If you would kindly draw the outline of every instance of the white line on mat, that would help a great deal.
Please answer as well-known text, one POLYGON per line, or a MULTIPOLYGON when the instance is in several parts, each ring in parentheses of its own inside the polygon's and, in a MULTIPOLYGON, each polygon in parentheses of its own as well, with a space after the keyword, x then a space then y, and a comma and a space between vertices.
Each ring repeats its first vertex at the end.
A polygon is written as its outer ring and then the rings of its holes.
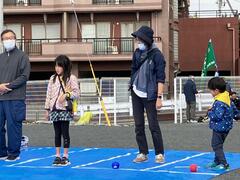
POLYGON ((192 155, 194 156, 189 156, 183 159, 181 159, 167 163, 157 166, 149 167, 150 168, 141 169, 142 171, 153 170, 151 169, 156 169, 170 165, 175 164, 179 162, 187 161, 187 160, 197 157, 202 156, 206 154, 210 154, 208 153, 199 153, 201 154, 192 155))
MULTIPOLYGON (((46 159, 51 158, 56 156, 54 155, 49 156, 40 158, 37 158, 31 159, 17 163, 5 166, 7 167, 11 167, 24 164, 33 162, 46 159)), ((96 148, 88 148, 78 151, 70 151, 69 154, 75 153, 79 153, 88 151, 98 149, 96 148)))
POLYGON ((72 167, 73 168, 79 168, 89 166, 95 164, 97 164, 103 162, 109 161, 120 158, 129 156, 132 154, 130 153, 125 153, 127 154, 117 155, 119 156, 114 156, 109 158, 96 161, 85 164, 80 165, 72 167))
POLYGON ((106 170, 123 171, 127 171, 144 172, 159 173, 163 173, 180 174, 197 175, 203 175, 212 176, 216 176, 220 174, 216 173, 209 173, 193 172, 195 173, 187 172, 174 171, 164 170, 149 170, 143 171, 140 169, 123 168, 120 167, 120 168, 116 170, 116 169, 109 168, 93 167, 83 167, 80 169, 93 170, 106 170))

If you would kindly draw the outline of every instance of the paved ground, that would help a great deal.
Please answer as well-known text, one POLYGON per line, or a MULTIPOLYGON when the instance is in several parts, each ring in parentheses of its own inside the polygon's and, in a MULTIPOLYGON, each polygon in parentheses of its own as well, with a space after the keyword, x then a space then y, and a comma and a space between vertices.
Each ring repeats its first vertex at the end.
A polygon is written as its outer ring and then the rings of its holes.
MULTIPOLYGON (((71 146, 74 147, 102 147, 125 148, 137 147, 135 141, 134 126, 111 127, 101 126, 70 126, 71 146)), ((164 142, 165 149, 178 150, 189 150, 208 151, 212 150, 210 145, 211 135, 211 131, 208 127, 208 124, 181 124, 176 125, 172 123, 161 122, 160 124, 162 131, 164 142)), ((48 124, 31 124, 29 125, 24 125, 23 133, 30 138, 30 146, 54 146, 54 138, 53 129, 52 125, 48 124)), ((234 127, 227 138, 225 145, 225 151, 232 152, 239 152, 240 148, 240 122, 234 124, 234 127)), ((234 171, 216 178, 220 180, 231 179, 240 179, 240 171, 234 171)), ((150 149, 153 148, 151 137, 148 127, 146 125, 146 132, 150 149)))
MULTIPOLYGON (((134 126, 124 127, 117 127, 95 126, 70 126, 71 146, 76 147, 114 147, 118 148, 125 147, 137 147, 135 141, 134 126)), ((192 150, 211 151, 210 141, 211 139, 211 130, 209 129, 207 124, 185 124, 177 125, 170 123, 160 123, 161 128, 163 136, 165 148, 167 149, 180 150, 192 150)), ((24 134, 30 137, 30 146, 53 146, 54 140, 54 134, 52 125, 48 124, 32 124, 30 125, 24 125, 24 134)), ((234 127, 227 138, 225 145, 225 150, 231 152, 239 152, 240 147, 240 143, 239 139, 240 135, 240 122, 234 124, 234 127)), ((152 142, 150 133, 148 128, 146 125, 146 132, 150 148, 152 148, 152 142)))

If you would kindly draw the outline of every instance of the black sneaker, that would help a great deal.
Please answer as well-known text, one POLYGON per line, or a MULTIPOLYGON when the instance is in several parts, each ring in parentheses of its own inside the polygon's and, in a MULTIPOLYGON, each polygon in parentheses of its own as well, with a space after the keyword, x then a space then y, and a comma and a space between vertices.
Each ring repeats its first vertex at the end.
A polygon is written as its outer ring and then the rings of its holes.
POLYGON ((61 159, 61 165, 63 166, 67 166, 71 164, 68 158, 64 157, 61 159))
POLYGON ((8 156, 5 160, 5 161, 9 162, 13 162, 19 160, 21 158, 19 156, 9 155, 8 156))
POLYGON ((56 157, 54 160, 52 165, 55 166, 60 166, 61 164, 61 158, 60 157, 56 157))
POLYGON ((6 160, 8 156, 7 155, 3 156, 5 155, 1 156, 0 155, 0 160, 6 160))

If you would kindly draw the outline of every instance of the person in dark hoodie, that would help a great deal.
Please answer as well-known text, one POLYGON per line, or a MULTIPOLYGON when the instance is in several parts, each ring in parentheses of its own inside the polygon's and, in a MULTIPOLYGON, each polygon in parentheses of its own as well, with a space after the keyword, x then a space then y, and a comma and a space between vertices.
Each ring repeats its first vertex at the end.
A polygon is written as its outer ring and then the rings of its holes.
POLYGON ((211 143, 215 156, 214 161, 208 164, 207 163, 207 168, 209 168, 213 170, 228 170, 229 168, 229 164, 227 163, 223 149, 223 145, 225 140, 233 126, 233 119, 237 119, 239 116, 239 112, 233 102, 231 102, 229 94, 227 90, 226 89, 226 84, 223 78, 217 77, 213 77, 215 78, 210 79, 208 83, 208 87, 211 93, 215 100, 212 107, 208 112, 208 116, 210 120, 209 124, 209 128, 213 130, 211 143))
MULTIPOLYGON (((197 122, 195 118, 196 108, 196 95, 198 92, 196 88, 196 84, 195 83, 194 78, 193 76, 189 76, 189 78, 184 85, 184 93, 187 107, 186 110, 187 121, 186 122, 197 122)), ((183 122, 185 123, 185 121, 183 122)))
POLYGON ((131 70, 131 75, 130 86, 132 99, 133 113, 135 123, 135 127, 136 139, 139 149, 139 155, 132 161, 138 163, 143 162, 148 160, 148 147, 145 132, 144 109, 146 110, 149 127, 151 132, 154 146, 155 150, 155 163, 164 163, 164 149, 162 136, 157 117, 157 109, 160 109, 162 106, 162 99, 163 89, 165 81, 165 61, 164 57, 161 52, 157 47, 153 40, 153 36, 154 32, 150 27, 146 26, 142 26, 135 32, 131 34, 133 35, 138 43, 138 47, 135 51, 133 55, 131 70))
POLYGON ((24 53, 16 47, 16 34, 12 30, 8 29, 2 32, 1 35, 2 42, 5 50, 0 56, 0 113, 0 159, 8 161, 15 161, 19 159, 21 142, 22 134, 22 123, 25 119, 26 111, 25 96, 26 98, 26 83, 29 77, 30 71, 30 66, 29 59, 25 53, 24 53), (6 132, 5 127, 6 121, 7 123, 8 144, 6 147, 6 143, 5 134, 6 132))

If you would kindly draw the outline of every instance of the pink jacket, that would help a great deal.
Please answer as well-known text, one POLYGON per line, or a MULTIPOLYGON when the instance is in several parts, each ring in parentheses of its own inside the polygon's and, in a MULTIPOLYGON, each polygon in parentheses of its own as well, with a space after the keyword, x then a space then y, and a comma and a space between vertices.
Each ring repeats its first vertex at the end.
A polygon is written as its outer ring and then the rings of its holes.
MULTIPOLYGON (((65 105, 66 107, 67 103, 66 100, 62 103, 61 104, 58 100, 61 95, 63 95, 63 92, 59 81, 57 77, 55 83, 53 83, 53 81, 54 75, 52 75, 49 81, 46 98, 45 105, 45 109, 51 111, 53 108, 55 101, 56 103, 56 109, 61 110, 66 110, 65 105), (60 89, 60 94, 59 92, 60 89)), ((75 75, 71 75, 69 81, 67 81, 66 87, 64 87, 66 92, 67 91, 71 93, 71 98, 74 99, 78 99, 80 94, 79 86, 78 84, 78 80, 75 75), (68 89, 70 90, 67 90, 68 89)), ((64 86, 64 84, 62 85, 64 86)))

